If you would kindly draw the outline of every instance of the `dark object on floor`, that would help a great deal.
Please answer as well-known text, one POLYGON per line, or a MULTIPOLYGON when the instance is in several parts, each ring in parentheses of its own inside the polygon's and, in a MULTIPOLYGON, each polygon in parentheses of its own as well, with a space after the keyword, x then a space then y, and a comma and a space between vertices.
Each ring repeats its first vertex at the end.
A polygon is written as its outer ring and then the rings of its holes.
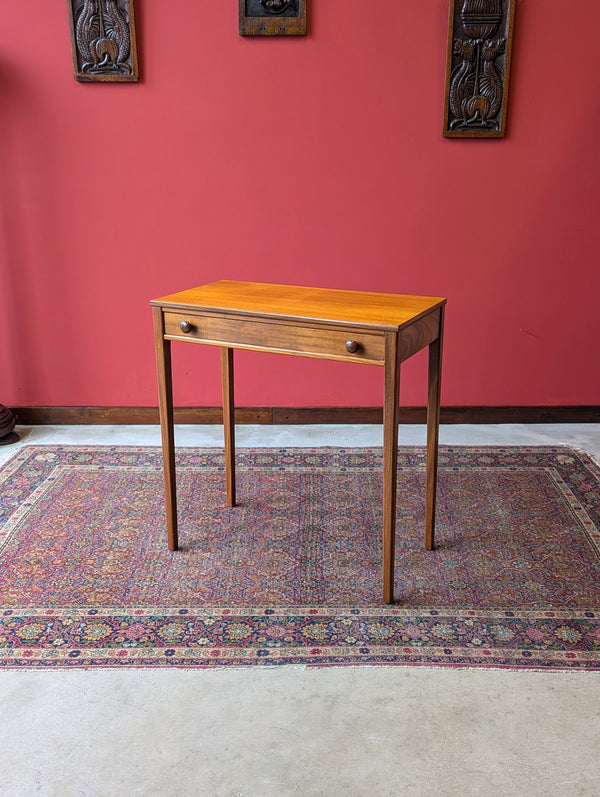
POLYGON ((1 404, 0 405, 0 445, 6 445, 19 441, 19 435, 13 431, 16 421, 14 414, 8 408, 1 404))

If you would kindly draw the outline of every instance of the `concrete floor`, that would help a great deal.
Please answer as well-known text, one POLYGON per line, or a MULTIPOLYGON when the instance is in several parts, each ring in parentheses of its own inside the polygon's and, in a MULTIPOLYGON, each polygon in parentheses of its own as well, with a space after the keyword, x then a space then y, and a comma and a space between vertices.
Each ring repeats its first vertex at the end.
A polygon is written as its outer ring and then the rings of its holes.
MULTIPOLYGON (((325 795, 355 797, 489 795, 600 795, 600 673, 548 673, 394 667, 317 669, 284 667, 271 670, 87 672, 0 672, 0 796, 107 797, 126 795, 155 795, 159 797, 273 797, 325 795)), ((600 462, 600 425, 538 425, 534 426, 446 426, 441 429, 442 444, 568 445, 588 452, 600 462)), ((382 428, 374 426, 243 427, 238 427, 239 446, 380 445, 382 428)), ((0 464, 24 444, 159 444, 157 427, 23 427, 21 443, 0 449, 0 464)), ((178 445, 221 445, 221 428, 186 426, 175 430, 178 445)), ((400 443, 424 443, 424 427, 402 426, 400 443)))

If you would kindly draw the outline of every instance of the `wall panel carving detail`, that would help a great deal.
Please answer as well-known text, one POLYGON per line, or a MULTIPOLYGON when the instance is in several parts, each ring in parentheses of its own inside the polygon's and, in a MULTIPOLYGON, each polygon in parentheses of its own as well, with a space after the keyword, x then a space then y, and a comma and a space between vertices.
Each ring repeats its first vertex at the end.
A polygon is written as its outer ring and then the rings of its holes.
POLYGON ((239 0, 239 31, 242 36, 306 36, 307 28, 306 0, 239 0))
POLYGON ((514 16, 515 0, 450 0, 444 124, 444 135, 450 137, 501 137, 505 135, 509 78, 514 16))
POLYGON ((135 81, 139 80, 134 17, 133 0, 67 0, 71 32, 72 53, 75 78, 80 81, 135 81))

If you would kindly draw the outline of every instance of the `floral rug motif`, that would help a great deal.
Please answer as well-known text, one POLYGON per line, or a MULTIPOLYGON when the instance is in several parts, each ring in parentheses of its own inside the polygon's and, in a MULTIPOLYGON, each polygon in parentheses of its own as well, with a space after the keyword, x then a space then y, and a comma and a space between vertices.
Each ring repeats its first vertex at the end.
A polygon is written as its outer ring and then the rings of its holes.
POLYGON ((417 446, 399 449, 395 606, 381 602, 382 457, 380 448, 238 449, 238 507, 225 507, 222 450, 180 448, 177 453, 180 551, 167 551, 160 449, 138 447, 27 446, 0 469, 0 666, 15 668, 58 667, 205 667, 275 665, 431 665, 550 669, 600 669, 600 468, 586 455, 563 447, 441 447, 439 465, 436 552, 424 550, 425 451, 417 446))

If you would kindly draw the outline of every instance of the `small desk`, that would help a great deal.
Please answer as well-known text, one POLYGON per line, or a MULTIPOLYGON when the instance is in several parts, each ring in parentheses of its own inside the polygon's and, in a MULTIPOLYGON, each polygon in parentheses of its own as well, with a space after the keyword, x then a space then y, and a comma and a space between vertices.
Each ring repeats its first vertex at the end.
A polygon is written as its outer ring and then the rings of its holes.
POLYGON ((168 542, 170 551, 178 549, 176 486, 171 361, 171 340, 221 346, 221 356, 227 504, 234 507, 236 501, 235 478, 234 393, 233 350, 238 348, 384 367, 383 443, 383 601, 391 604, 394 599, 394 559, 397 471, 398 413, 400 364, 424 347, 429 346, 425 548, 434 549, 434 537, 442 344, 445 298, 436 298, 229 281, 220 281, 152 300, 158 377, 160 418, 164 465, 168 542))

